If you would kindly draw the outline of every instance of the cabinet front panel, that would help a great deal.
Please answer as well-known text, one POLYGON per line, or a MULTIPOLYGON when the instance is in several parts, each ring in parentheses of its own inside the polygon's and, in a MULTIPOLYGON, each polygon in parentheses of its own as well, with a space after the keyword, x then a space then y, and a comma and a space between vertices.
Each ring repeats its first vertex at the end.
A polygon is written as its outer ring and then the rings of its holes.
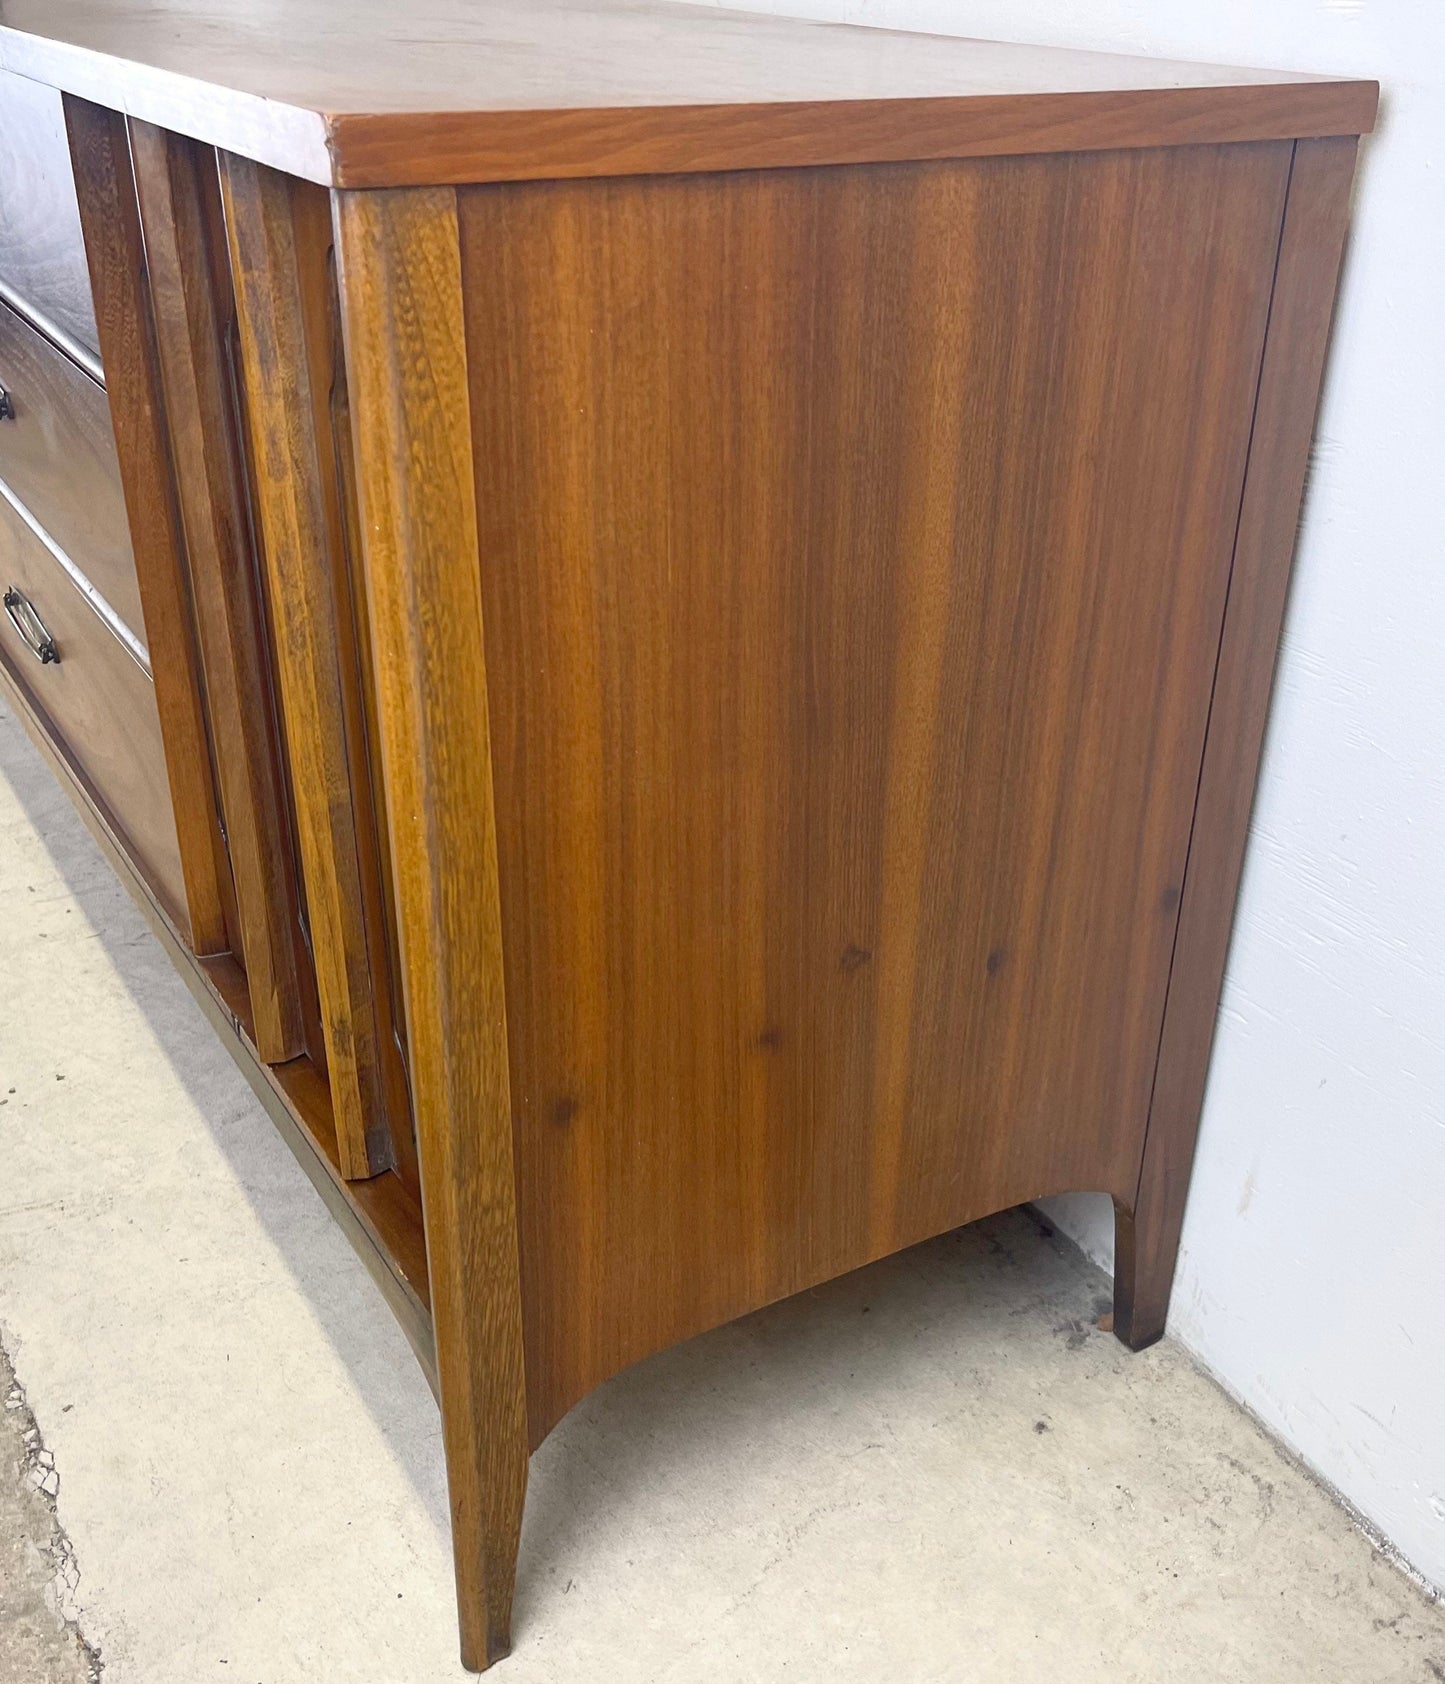
POLYGON ((98 339, 60 92, 12 72, 0 72, 0 296, 6 297, 56 335, 69 340, 84 356, 97 357, 98 339))
POLYGON ((0 423, 0 475, 84 573, 135 637, 145 642, 144 623, 106 391, 6 305, 0 304, 0 379, 12 398, 13 417, 0 423))
POLYGON ((1135 1192, 1292 149, 1283 143, 983 161, 467 189, 461 211, 516 1142, 528 1383, 535 1436, 594 1382, 649 1350, 987 1212, 1066 1188, 1135 1192))
POLYGON ((26 523, 8 498, 0 495, 0 589, 5 593, 5 614, 0 619, 0 659, 43 720, 53 743, 80 775, 120 841, 168 910, 184 905, 184 890, 154 690, 149 674, 94 609, 69 572, 26 523))

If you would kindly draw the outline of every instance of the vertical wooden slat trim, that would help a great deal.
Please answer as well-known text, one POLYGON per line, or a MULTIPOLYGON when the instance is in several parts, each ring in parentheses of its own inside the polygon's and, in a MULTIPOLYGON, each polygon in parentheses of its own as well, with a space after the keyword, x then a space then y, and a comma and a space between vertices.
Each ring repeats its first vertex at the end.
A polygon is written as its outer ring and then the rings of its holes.
POLYGON ((297 918, 277 770, 269 738, 263 654, 250 568, 248 522, 238 471, 239 458, 212 287, 214 280, 201 195, 200 147, 152 125, 131 121, 130 132, 180 513, 190 563, 191 583, 215 742, 215 757, 232 866, 258 1052, 267 1063, 284 1061, 304 1051, 304 1025, 296 965, 297 918))
POLYGON ((185 574, 185 560, 172 489, 159 376, 150 329, 151 314, 141 234, 124 117, 68 95, 65 112, 111 416, 153 672, 186 899, 185 907, 172 909, 192 950, 203 957, 230 950, 225 911, 228 868, 221 839, 185 574))
POLYGON ((457 214, 452 190, 336 194, 335 220, 381 748, 401 932, 402 962, 464 1663, 478 1670, 506 1651, 527 1464, 527 1435, 511 1118, 492 773, 457 214))
POLYGON ((1164 1330, 1248 831, 1346 227, 1357 144, 1353 136, 1297 142, 1286 205, 1244 489, 1135 1209, 1118 1208, 1115 1329, 1136 1350, 1156 1340, 1164 1330))
POLYGON ((340 1163, 349 1180, 374 1175, 392 1163, 373 980, 369 959, 339 657, 343 628, 333 590, 340 521, 333 490, 319 460, 305 315, 293 228, 292 183, 278 173, 228 154, 221 171, 256 478, 256 496, 277 633, 274 652, 291 766, 292 785, 340 1163))
MULTIPOLYGON (((387 1089, 387 1100, 395 1169, 419 1204, 420 1186, 407 1065, 399 942, 384 802, 372 652, 364 586, 360 572, 361 547, 351 418, 331 228, 330 193, 307 185, 322 201, 331 310, 328 361, 332 377, 324 401, 330 425, 328 441, 342 523, 336 592, 340 617, 352 630, 350 642, 345 645, 348 745, 352 752, 352 786, 370 819, 358 828, 364 888, 368 898, 366 918, 387 1089)), ((308 241, 318 240, 319 230, 308 219, 308 241)), ((318 415, 323 405, 318 392, 312 403, 318 415)))

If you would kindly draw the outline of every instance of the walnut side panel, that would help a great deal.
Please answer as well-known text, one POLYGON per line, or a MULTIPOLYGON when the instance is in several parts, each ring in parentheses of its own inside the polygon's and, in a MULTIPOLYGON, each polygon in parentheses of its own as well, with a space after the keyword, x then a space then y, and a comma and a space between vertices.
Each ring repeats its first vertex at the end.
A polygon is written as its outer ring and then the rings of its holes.
POLYGON ((506 1023, 482 610, 455 195, 436 191, 337 195, 335 221, 381 748, 397 903, 439 1387, 451 1500, 463 1660, 479 1669, 506 1651, 527 1463, 527 1437, 506 1023))
POLYGON ((480 188, 460 194, 517 1159, 529 1399, 534 1440, 592 1384, 649 1351, 987 1212, 1069 1187, 1133 1195, 1140 1162, 1291 151, 1285 143, 941 164, 480 188))
POLYGON ((1295 148, 1224 625, 1142 1166, 1136 1194, 1117 1203, 1116 1328, 1123 1342, 1140 1349, 1163 1335, 1246 843, 1346 227, 1357 141, 1346 137, 1301 141, 1295 148))

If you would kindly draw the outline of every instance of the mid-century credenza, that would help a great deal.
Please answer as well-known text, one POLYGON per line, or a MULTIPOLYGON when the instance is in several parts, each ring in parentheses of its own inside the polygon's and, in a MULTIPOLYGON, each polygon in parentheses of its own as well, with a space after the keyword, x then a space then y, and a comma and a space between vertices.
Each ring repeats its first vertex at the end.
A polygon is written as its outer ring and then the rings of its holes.
POLYGON ((295 0, 2 0, 0 38, 0 676, 11 705, 41 744, 399 1315, 439 1396, 449 1468, 463 1659, 478 1669, 505 1651, 528 1454, 577 1400, 624 1364, 985 1213, 1070 1188, 1110 1193, 1119 1215, 1115 1330, 1137 1348, 1163 1332, 1360 135, 1373 124, 1374 84, 1052 51, 608 0, 295 0))

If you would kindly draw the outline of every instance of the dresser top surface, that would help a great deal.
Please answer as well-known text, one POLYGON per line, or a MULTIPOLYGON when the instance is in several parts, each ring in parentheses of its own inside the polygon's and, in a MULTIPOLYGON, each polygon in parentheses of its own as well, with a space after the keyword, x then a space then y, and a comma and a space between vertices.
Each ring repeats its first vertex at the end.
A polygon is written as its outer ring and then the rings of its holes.
POLYGON ((0 66, 334 186, 370 186, 1066 150, 1361 132, 1372 125, 1375 83, 835 25, 650 0, 345 0, 0 0, 0 66))

